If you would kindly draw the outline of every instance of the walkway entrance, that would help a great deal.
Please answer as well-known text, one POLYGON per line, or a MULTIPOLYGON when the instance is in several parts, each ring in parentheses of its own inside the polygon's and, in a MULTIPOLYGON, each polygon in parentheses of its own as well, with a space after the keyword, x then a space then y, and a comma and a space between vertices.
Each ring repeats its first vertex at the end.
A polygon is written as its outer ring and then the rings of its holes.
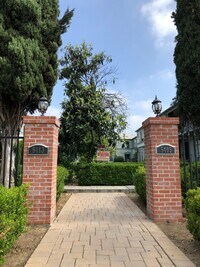
POLYGON ((77 193, 72 195, 51 227, 27 263, 26 267, 50 266, 71 267, 146 267, 175 266, 180 267, 184 266, 191 267, 195 266, 163 233, 153 222, 149 220, 139 208, 123 193, 77 193))

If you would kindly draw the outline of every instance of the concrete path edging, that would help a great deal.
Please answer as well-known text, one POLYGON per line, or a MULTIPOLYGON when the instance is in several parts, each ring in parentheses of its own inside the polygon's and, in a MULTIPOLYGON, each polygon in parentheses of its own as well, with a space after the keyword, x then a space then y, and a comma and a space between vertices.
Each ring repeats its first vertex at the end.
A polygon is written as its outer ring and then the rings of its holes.
POLYGON ((71 185, 67 185, 65 186, 64 187, 64 192, 69 193, 95 193, 93 192, 97 193, 118 192, 131 193, 135 192, 135 187, 134 185, 120 186, 83 186, 71 185))

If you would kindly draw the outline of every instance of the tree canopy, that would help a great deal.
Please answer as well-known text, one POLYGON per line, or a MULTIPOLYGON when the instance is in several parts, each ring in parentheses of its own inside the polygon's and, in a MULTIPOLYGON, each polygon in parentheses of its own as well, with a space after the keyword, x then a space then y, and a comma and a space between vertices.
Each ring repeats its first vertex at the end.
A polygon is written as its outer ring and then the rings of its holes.
POLYGON ((172 15, 175 24, 177 28, 178 34, 176 37, 176 46, 174 54, 174 61, 176 65, 177 91, 177 97, 179 108, 179 112, 183 120, 192 122, 196 126, 200 126, 200 83, 200 1, 192 0, 176 0, 177 4, 176 11, 172 15))
POLYGON ((61 118, 60 147, 60 153, 66 154, 67 152, 69 158, 74 159, 78 156, 84 156, 88 162, 92 160, 99 145, 104 142, 110 144, 118 138, 120 133, 126 126, 125 102, 121 95, 113 93, 109 93, 106 89, 106 85, 109 81, 114 79, 113 75, 115 75, 115 68, 110 65, 112 59, 103 52, 96 54, 93 53, 93 47, 84 42, 79 46, 72 46, 70 43, 66 48, 64 57, 61 61, 62 70, 61 71, 60 78, 65 80, 65 94, 67 98, 62 103, 62 108, 63 112, 61 118))
POLYGON ((58 73, 58 64, 57 53, 58 49, 61 44, 61 34, 65 32, 70 23, 74 11, 67 10, 62 19, 58 20, 59 12, 58 0, 5 0, 0 2, 0 127, 9 129, 12 128, 18 129, 23 115, 29 112, 33 113, 37 106, 38 99, 42 96, 46 96, 50 101, 53 87, 57 79, 58 73))

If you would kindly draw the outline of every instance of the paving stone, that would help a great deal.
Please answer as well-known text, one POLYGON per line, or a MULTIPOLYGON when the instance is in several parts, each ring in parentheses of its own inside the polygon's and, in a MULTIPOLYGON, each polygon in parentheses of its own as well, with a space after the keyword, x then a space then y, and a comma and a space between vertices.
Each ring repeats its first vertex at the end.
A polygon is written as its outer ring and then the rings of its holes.
POLYGON ((127 252, 125 248, 115 248, 114 250, 116 255, 123 255, 127 256, 127 252))
POLYGON ((125 267, 125 266, 124 262, 111 262, 111 267, 125 267))
POLYGON ((147 267, 160 267, 160 265, 156 258, 150 258, 146 257, 144 260, 145 263, 147 267))
POLYGON ((133 250, 127 249, 128 256, 131 261, 142 261, 143 259, 141 255, 142 254, 138 252, 138 253, 133 250))
POLYGON ((194 265, 191 261, 187 260, 173 260, 174 263, 176 267, 194 267, 197 265, 194 265))
POLYGON ((129 259, 128 255, 112 255, 114 256, 110 256, 111 263, 112 262, 122 262, 130 260, 129 259))
MULTIPOLYGON (((28 263, 27 262, 26 267, 38 267, 38 263, 28 263)), ((45 267, 48 265, 40 263, 39 267, 40 266, 41 267, 45 267)))
POLYGON ((146 267, 146 263, 145 265, 144 261, 140 261, 142 260, 138 261, 126 261, 124 262, 125 266, 126 267, 146 267))
POLYGON ((97 255, 97 264, 110 264, 110 257, 108 256, 102 255, 104 256, 100 255, 97 255))
POLYGON ((73 259, 69 259, 63 258, 60 264, 60 267, 74 267, 75 265, 75 261, 77 260, 73 259))
POLYGON ((31 257, 28 261, 26 265, 30 265, 31 264, 36 266, 40 266, 44 265, 45 267, 46 262, 47 264, 48 258, 46 257, 37 257, 31 256, 31 257))
POLYGON ((115 251, 112 249, 110 250, 97 250, 97 255, 109 256, 114 255, 115 255, 115 251))
MULTIPOLYGON (((110 264, 91 264, 93 265, 89 265, 89 267, 110 267, 110 264)), ((81 265, 81 267, 82 267, 82 266, 81 265)))
MULTIPOLYGON (((77 259, 76 262, 75 267, 89 267, 91 263, 92 264, 95 264, 95 262, 86 260, 84 259, 77 259)), ((67 265, 66 267, 68 267, 67 265)))
POLYGON ((161 266, 174 266, 173 262, 168 258, 159 258, 157 259, 161 266))
POLYGON ((64 253, 60 252, 56 252, 58 253, 52 253, 49 258, 47 264, 53 263, 53 262, 58 264, 59 267, 60 261, 61 263, 63 256, 64 258, 64 253))

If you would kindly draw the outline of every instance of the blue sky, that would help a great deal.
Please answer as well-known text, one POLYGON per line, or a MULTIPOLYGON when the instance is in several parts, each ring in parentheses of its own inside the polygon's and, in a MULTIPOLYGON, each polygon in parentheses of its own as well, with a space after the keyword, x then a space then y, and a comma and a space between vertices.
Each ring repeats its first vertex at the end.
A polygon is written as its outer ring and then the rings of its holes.
MULTIPOLYGON (((176 29, 171 18, 171 14, 175 9, 175 0, 79 0, 59 0, 61 16, 67 8, 76 9, 69 30, 63 37, 63 48, 70 42, 74 45, 80 44, 84 41, 93 45, 95 52, 105 51, 106 54, 111 56, 113 60, 113 65, 117 65, 118 71, 117 82, 108 89, 119 92, 126 98, 128 107, 128 127, 126 131, 129 135, 135 135, 135 131, 147 117, 154 115, 151 109, 151 103, 156 94, 162 102, 163 110, 169 107, 173 97, 176 95, 176 88, 175 67, 173 61, 173 56, 175 44, 174 39, 176 35, 176 29)), ((54 89, 51 105, 49 108, 47 115, 54 115, 59 116, 60 112, 60 104, 64 98, 63 93, 64 88, 63 81, 58 81, 54 89)), ((58 56, 62 56, 61 51, 58 56)))

